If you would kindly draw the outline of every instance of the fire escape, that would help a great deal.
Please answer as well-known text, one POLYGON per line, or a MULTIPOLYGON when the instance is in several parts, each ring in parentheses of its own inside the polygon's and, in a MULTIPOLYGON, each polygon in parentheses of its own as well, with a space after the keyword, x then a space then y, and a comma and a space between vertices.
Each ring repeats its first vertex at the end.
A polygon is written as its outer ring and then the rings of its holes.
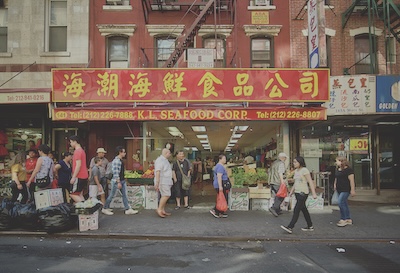
POLYGON ((165 12, 171 10, 181 10, 181 8, 187 8, 186 13, 192 12, 191 13, 195 14, 195 19, 191 25, 185 27, 180 35, 177 39, 175 48, 166 62, 163 67, 168 68, 174 67, 177 62, 187 48, 193 46, 194 39, 202 25, 206 22, 207 17, 215 12, 220 12, 225 11, 230 13, 231 21, 233 23, 234 15, 234 2, 237 0, 195 0, 191 3, 178 0, 142 0, 143 11, 144 11, 145 22, 148 23, 149 14, 151 10, 156 10, 160 12, 165 12))
MULTIPOLYGON (((368 16, 368 21, 369 29, 371 30, 373 26, 375 18, 376 18, 382 21, 384 25, 384 30, 390 33, 400 44, 400 1, 396 0, 396 4, 394 0, 353 0, 353 2, 346 11, 342 13, 342 28, 344 29, 348 21, 353 14, 357 14, 363 16, 368 16)), ((373 52, 373 33, 369 32, 369 36, 370 52, 373 52)), ((376 64, 375 58, 371 58, 371 74, 376 64)), ((387 56, 394 53, 387 52, 387 56)), ((371 57, 375 54, 370 53, 371 57)))

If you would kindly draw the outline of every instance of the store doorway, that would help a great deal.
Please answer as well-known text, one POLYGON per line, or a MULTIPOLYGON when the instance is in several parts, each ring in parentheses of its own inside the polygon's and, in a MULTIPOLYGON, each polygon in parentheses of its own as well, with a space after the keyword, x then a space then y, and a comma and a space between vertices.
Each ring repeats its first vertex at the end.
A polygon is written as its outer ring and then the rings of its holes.
POLYGON ((400 126, 394 126, 390 127, 379 127, 379 169, 380 189, 400 189, 400 180, 398 179, 400 175, 400 144, 398 140, 398 137, 400 133, 400 126))
POLYGON ((77 135, 78 131, 78 128, 53 128, 52 133, 52 150, 57 152, 58 156, 57 160, 61 160, 61 153, 66 152, 71 150, 69 139, 69 137, 73 135, 77 135))

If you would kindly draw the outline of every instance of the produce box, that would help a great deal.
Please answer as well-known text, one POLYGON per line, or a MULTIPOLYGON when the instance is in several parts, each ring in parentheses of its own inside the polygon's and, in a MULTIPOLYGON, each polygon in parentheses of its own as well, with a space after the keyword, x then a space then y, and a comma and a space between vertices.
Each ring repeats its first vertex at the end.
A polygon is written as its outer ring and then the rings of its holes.
POLYGON ((249 198, 251 199, 255 199, 259 198, 264 199, 270 199, 271 197, 271 192, 270 188, 266 188, 260 189, 257 187, 249 187, 249 198))
POLYGON ((55 206, 64 202, 61 188, 57 188, 59 189, 50 189, 34 192, 34 197, 35 201, 36 209, 39 209, 52 206, 55 206))
POLYGON ((99 225, 99 212, 97 211, 92 214, 88 215, 81 214, 77 217, 79 217, 79 231, 96 230, 98 229, 99 225))
POLYGON ((259 198, 257 199, 251 199, 250 206, 251 210, 259 210, 268 211, 270 207, 270 199, 263 198, 259 198))
MULTIPOLYGON (((127 186, 126 188, 127 192, 127 196, 128 202, 131 207, 136 210, 141 208, 145 206, 145 186, 127 186)), ((111 203, 110 204, 110 208, 124 208, 121 191, 117 190, 116 194, 111 203)))
POLYGON ((246 188, 232 188, 229 193, 229 209, 233 211, 237 210, 240 211, 245 211, 249 210, 249 196, 248 189, 246 188))
POLYGON ((158 207, 158 192, 156 191, 154 186, 145 186, 145 209, 157 209, 158 207))
POLYGON ((132 185, 154 185, 154 178, 126 178, 127 184, 132 185))

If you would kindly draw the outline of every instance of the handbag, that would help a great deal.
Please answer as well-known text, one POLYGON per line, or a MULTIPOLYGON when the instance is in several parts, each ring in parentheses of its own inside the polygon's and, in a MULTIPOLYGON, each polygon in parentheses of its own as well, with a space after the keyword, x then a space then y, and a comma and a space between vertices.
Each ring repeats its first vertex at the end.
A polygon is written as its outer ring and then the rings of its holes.
POLYGON ((331 203, 331 205, 338 205, 338 201, 339 195, 337 191, 335 190, 332 196, 331 203))
POLYGON ((228 207, 226 199, 223 192, 221 191, 220 190, 217 196, 216 207, 216 209, 219 211, 224 212, 228 210, 228 207))
POLYGON ((182 189, 186 190, 190 190, 189 189, 191 185, 191 180, 189 176, 187 176, 184 174, 182 169, 179 163, 177 161, 177 164, 179 168, 182 175, 182 189))
POLYGON ((49 174, 50 174, 51 166, 51 164, 47 175, 48 176, 46 176, 42 178, 36 178, 35 182, 37 187, 41 188, 41 189, 45 188, 49 186, 51 182, 49 174))
POLYGON ((281 183, 280 187, 277 193, 276 194, 277 197, 284 198, 287 196, 287 187, 285 183, 281 183))

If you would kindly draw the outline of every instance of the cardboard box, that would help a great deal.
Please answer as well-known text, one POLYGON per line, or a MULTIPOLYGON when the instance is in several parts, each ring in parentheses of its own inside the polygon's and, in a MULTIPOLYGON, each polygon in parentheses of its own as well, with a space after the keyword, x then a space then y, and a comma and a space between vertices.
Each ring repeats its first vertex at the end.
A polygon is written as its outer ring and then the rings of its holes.
POLYGON ((61 187, 56 189, 51 189, 34 192, 34 197, 35 201, 36 209, 39 209, 52 206, 55 206, 64 202, 63 196, 61 187))
POLYGON ((229 193, 229 209, 233 211, 237 210, 240 211, 245 211, 249 210, 249 196, 248 189, 246 188, 232 188, 229 193))
POLYGON ((249 187, 249 198, 252 199, 258 199, 256 198, 263 199, 270 199, 271 197, 271 192, 270 188, 266 188, 260 189, 257 187, 249 187))
MULTIPOLYGON (((128 198, 128 203, 131 207, 133 209, 137 210, 145 206, 145 186, 127 186, 126 188, 127 200, 128 198)), ((122 194, 118 189, 111 203, 110 204, 110 208, 124 208, 122 197, 122 194)), ((110 193, 111 192, 111 188, 109 192, 110 193)))
POLYGON ((156 191, 154 186, 146 186, 145 191, 145 209, 157 209, 158 207, 158 192, 156 191))
POLYGON ((79 219, 79 231, 96 230, 98 229, 99 225, 98 223, 99 219, 99 214, 97 210, 94 214, 87 215, 81 214, 78 215, 79 219))
MULTIPOLYGON (((317 199, 313 199, 313 198, 310 191, 310 193, 306 201, 306 205, 309 210, 323 210, 324 206, 323 192, 318 193, 317 194, 317 199)), ((296 199, 294 194, 291 198, 290 203, 291 209, 293 210, 296 204, 296 199)))
POLYGON ((251 199, 251 203, 250 201, 251 206, 251 210, 259 210, 268 211, 270 207, 270 199, 260 198, 258 199, 251 199))

